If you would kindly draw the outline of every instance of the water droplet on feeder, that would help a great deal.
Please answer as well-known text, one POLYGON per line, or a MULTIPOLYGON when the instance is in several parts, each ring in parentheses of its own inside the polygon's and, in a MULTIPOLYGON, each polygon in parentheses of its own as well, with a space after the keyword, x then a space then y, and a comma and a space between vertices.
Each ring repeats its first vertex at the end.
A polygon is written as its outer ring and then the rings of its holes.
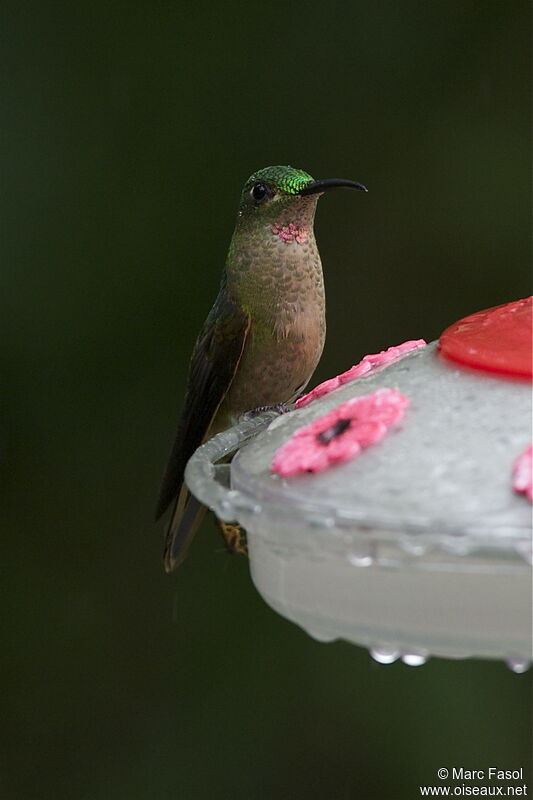
POLYGON ((405 653, 401 658, 402 662, 407 665, 415 667, 425 664, 427 660, 427 656, 420 653, 405 653))
POLYGON ((372 556, 368 555, 352 553, 348 555, 348 559, 349 563, 355 566, 362 567, 367 567, 372 565, 373 561, 372 556))
POLYGON ((385 647, 375 647, 370 649, 370 655, 375 661, 381 664, 391 664, 399 658, 400 652, 397 648, 389 647, 385 647))
POLYGON ((232 514, 234 514, 233 505, 228 499, 223 499, 220 503, 221 516, 225 517, 230 520, 232 514))
POLYGON ((510 659, 506 660, 506 664, 513 672, 517 674, 521 674, 527 671, 531 666, 531 662, 526 659, 520 659, 510 659))

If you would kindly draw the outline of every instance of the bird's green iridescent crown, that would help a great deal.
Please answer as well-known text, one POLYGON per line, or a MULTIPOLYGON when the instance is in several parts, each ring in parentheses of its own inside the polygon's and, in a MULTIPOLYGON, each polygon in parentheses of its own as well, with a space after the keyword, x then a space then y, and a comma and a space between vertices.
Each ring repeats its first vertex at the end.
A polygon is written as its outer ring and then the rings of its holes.
POLYGON ((246 183, 246 187, 258 182, 263 182, 286 194, 295 195, 305 186, 314 180, 311 175, 301 170, 288 166, 271 166, 262 169, 253 174, 246 183))

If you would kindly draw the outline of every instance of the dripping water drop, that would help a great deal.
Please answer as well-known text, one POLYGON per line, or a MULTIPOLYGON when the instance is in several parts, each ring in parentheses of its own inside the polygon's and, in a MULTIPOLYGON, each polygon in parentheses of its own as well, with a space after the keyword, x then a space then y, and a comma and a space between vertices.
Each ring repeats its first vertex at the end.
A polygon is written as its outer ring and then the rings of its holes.
POLYGON ((396 661, 400 657, 400 652, 398 649, 391 647, 375 647, 370 649, 370 655, 375 661, 381 664, 390 664, 396 661))

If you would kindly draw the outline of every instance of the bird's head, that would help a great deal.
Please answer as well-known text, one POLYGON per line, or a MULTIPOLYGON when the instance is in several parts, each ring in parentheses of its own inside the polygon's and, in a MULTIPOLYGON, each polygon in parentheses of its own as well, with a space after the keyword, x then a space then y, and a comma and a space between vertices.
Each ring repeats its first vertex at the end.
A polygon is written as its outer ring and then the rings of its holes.
POLYGON ((295 212, 307 208, 314 211, 314 207, 319 196, 330 189, 342 187, 367 191, 363 185, 354 181, 336 178, 316 181, 308 173, 290 166, 270 166, 257 171, 248 179, 243 188, 239 209, 239 218, 262 218, 267 222, 272 218, 278 217, 293 208, 295 212))

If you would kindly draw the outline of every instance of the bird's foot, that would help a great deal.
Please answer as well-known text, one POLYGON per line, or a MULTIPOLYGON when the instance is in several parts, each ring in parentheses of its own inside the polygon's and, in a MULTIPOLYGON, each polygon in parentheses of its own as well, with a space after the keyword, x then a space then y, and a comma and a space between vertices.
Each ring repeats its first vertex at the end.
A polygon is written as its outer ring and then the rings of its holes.
POLYGON ((241 419, 243 420, 252 419, 257 416, 265 412, 275 412, 280 415, 287 413, 290 410, 288 405, 284 403, 280 403, 278 404, 261 406, 249 411, 242 415, 241 419))
POLYGON ((247 556, 248 552, 246 535, 246 531, 237 523, 229 523, 217 520, 218 525, 220 529, 226 545, 226 550, 231 554, 239 554, 247 556))

